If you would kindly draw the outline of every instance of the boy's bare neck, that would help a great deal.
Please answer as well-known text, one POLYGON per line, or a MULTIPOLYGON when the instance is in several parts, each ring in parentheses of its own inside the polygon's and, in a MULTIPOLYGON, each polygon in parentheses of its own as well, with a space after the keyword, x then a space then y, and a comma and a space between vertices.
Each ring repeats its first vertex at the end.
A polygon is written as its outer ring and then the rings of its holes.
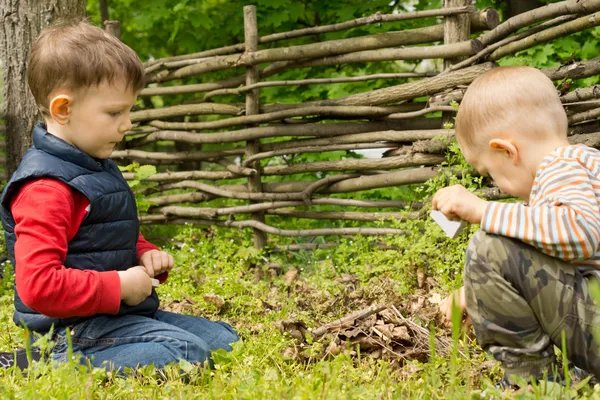
POLYGON ((551 154, 551 152, 560 147, 564 147, 570 145, 566 136, 564 137, 550 137, 543 141, 528 142, 523 145, 523 161, 527 168, 533 176, 535 176, 544 158, 551 154))
POLYGON ((74 145, 67 139, 68 135, 65 134, 65 127, 57 122, 50 118, 51 119, 45 119, 46 126, 48 132, 57 137, 72 145, 74 145))

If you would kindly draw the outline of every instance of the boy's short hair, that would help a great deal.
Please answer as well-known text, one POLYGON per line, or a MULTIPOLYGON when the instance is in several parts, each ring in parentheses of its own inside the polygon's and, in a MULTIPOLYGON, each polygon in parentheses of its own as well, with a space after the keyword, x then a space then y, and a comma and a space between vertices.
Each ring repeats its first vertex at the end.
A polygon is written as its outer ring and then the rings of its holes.
POLYGON ((49 103, 52 92, 58 89, 66 89, 74 91, 87 88, 105 82, 112 83, 116 80, 123 79, 130 89, 135 92, 140 91, 145 85, 144 68, 137 54, 130 48, 118 39, 107 32, 81 19, 74 19, 60 21, 44 29, 38 38, 33 44, 29 57, 28 78, 28 84, 38 106, 44 116, 49 116, 49 103))
POLYGON ((554 135, 567 135, 567 117, 554 84, 548 77, 535 68, 525 66, 496 67, 473 81, 466 92, 459 108, 455 123, 456 131, 456 137, 466 146, 473 148, 486 145, 493 136, 507 132, 514 132, 534 138, 542 139, 554 135))

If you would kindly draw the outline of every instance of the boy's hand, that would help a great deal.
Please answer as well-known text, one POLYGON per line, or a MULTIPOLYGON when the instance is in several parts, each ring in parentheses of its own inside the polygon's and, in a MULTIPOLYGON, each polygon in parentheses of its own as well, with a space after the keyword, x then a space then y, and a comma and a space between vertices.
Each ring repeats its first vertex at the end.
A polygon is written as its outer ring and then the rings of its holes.
POLYGON ((163 273, 171 270, 174 264, 174 260, 172 256, 164 251, 155 250, 151 250, 142 254, 140 258, 140 262, 142 266, 146 269, 147 274, 152 278, 163 273))
POLYGON ((123 271, 118 271, 121 288, 121 300, 126 304, 130 306, 134 306, 140 303, 152 294, 152 283, 150 278, 144 267, 140 266, 136 266, 123 271))
POLYGON ((441 211, 448 219, 455 220, 464 220, 474 224, 480 224, 487 206, 488 202, 481 199, 460 185, 454 185, 449 187, 443 188, 437 191, 432 200, 432 209, 441 211))
MULTIPOLYGON (((466 302, 465 297, 464 286, 458 290, 452 293, 444 300, 440 303, 439 307, 441 314, 445 317, 446 321, 451 322, 452 320, 452 308, 453 302, 458 307, 462 316, 466 313, 466 302)), ((466 325, 470 325, 470 321, 467 316, 466 325)))

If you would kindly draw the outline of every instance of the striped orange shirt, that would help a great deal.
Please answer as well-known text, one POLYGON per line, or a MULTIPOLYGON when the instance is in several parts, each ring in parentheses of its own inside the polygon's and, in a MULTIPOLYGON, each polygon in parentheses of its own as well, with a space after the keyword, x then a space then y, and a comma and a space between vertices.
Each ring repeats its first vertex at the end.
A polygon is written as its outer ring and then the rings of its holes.
POLYGON ((537 248, 545 254, 568 261, 583 269, 600 268, 600 151, 583 145, 575 145, 558 148, 544 158, 537 172, 530 195, 529 204, 515 203, 489 202, 481 222, 481 228, 487 232, 519 239, 537 248))

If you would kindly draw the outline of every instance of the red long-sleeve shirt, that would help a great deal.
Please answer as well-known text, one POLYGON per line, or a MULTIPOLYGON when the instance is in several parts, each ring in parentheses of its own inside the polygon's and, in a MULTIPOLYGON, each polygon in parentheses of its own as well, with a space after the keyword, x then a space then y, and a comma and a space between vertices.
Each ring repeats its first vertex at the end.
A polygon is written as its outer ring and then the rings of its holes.
MULTIPOLYGON (((117 271, 100 272, 91 270, 82 270, 64 267, 69 242, 73 239, 88 211, 89 201, 84 195, 58 180, 44 178, 25 183, 20 189, 11 202, 11 211, 16 223, 15 232, 17 238, 14 249, 15 257, 16 288, 23 303, 36 311, 49 317, 62 318, 100 314, 116 314, 120 306, 120 280, 117 271)), ((137 245, 138 261, 142 254, 157 247, 144 239, 140 233, 137 245)), ((166 274, 162 275, 160 281, 166 280, 166 274)))

